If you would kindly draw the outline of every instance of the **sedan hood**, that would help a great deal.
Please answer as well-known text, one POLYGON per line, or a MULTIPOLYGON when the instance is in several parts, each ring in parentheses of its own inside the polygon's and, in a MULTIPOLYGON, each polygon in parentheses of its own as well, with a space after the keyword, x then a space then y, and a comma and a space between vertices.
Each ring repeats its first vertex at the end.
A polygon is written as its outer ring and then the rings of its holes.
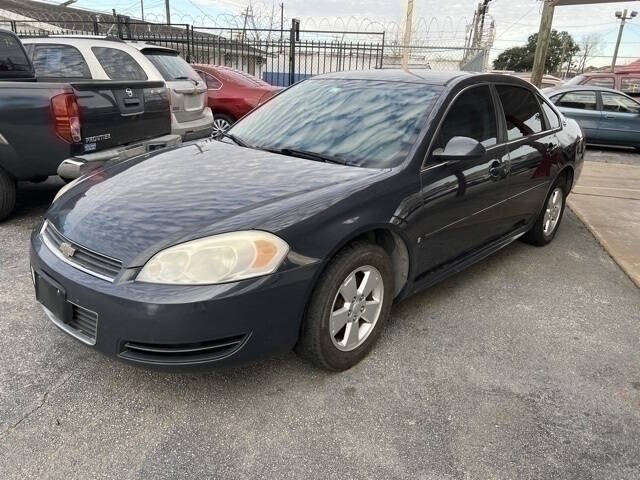
POLYGON ((351 184, 370 183, 372 178, 382 172, 377 170, 323 163, 244 148, 216 141, 209 141, 140 157, 99 171, 80 182, 56 201, 47 214, 47 218, 67 238, 89 249, 121 260, 125 266, 139 266, 158 250, 190 239, 226 231, 258 228, 271 218, 284 214, 282 210, 295 208, 297 198, 309 204, 309 196, 347 182, 351 184))

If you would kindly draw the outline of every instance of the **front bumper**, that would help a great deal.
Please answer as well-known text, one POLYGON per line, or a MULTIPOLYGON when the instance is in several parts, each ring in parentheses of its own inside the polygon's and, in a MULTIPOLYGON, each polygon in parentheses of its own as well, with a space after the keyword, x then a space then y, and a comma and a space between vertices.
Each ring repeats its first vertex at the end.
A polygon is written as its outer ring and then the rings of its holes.
POLYGON ((180 144, 182 140, 181 135, 169 134, 128 145, 124 145, 101 151, 72 157, 63 161, 60 165, 57 170, 58 175, 63 178, 69 180, 75 179, 86 173, 109 162, 114 162, 123 161, 142 154, 162 148, 176 146, 180 144))
POLYGON ((95 339, 83 338, 71 323, 66 323, 46 312, 57 326, 103 353, 131 363, 154 369, 174 371, 194 371, 211 369, 215 366, 248 362, 292 349, 297 339, 306 302, 319 264, 314 264, 295 268, 283 273, 228 284, 205 286, 180 286, 148 284, 122 280, 127 274, 112 282, 100 279, 77 269, 57 257, 41 240, 37 229, 32 235, 31 248, 31 264, 35 276, 42 275, 52 279, 63 288, 70 306, 95 314, 95 339))

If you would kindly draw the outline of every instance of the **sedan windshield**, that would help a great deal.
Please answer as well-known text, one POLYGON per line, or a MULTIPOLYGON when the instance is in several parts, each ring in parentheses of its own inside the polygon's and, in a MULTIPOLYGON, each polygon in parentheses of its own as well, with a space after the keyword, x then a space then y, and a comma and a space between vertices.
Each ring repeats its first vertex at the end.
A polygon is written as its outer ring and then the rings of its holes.
POLYGON ((285 91, 241 120, 230 130, 230 134, 245 144, 254 147, 312 159, 326 158, 350 165, 375 168, 386 168, 395 166, 402 162, 415 142, 430 110, 441 91, 441 87, 426 84, 360 80, 311 79, 303 82, 285 91), (304 156, 295 153, 304 151, 304 156))

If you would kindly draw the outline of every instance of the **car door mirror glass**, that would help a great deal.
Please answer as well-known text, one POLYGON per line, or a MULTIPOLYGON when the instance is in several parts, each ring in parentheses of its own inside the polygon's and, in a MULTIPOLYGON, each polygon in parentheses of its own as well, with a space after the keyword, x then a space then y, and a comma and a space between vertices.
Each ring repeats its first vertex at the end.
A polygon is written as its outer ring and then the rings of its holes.
POLYGON ((440 160, 454 161, 480 157, 486 154, 486 148, 477 140, 467 137, 456 136, 449 140, 444 149, 434 149, 433 156, 440 160))

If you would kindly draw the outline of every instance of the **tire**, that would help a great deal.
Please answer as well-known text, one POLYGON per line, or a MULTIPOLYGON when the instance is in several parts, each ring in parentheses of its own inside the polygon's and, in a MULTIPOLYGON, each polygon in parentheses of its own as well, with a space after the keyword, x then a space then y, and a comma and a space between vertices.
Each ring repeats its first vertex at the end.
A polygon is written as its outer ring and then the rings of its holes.
POLYGON ((554 238, 560 225, 563 215, 566 203, 567 181, 566 176, 562 175, 561 177, 557 178, 545 199, 544 206, 532 228, 524 235, 523 240, 526 242, 536 246, 544 246, 550 243, 554 238), (561 204, 556 203, 561 201, 561 204))
POLYGON ((229 129, 235 122, 230 116, 223 114, 217 113, 213 115, 213 124, 212 137, 216 138, 223 132, 229 129))
POLYGON ((323 369, 331 371, 342 371, 351 368, 363 359, 372 348, 380 334, 389 315, 393 300, 394 291, 392 265, 390 258, 380 246, 358 241, 349 245, 339 252, 323 272, 312 294, 302 326, 300 336, 295 349, 297 354, 323 369), (374 287, 372 292, 366 295, 365 283, 374 287), (346 301, 346 295, 356 294, 356 300, 346 301), (359 289, 348 288, 355 284, 359 289), (365 278, 371 279, 371 283, 365 282, 365 278), (339 330, 336 326, 344 325, 339 330))
POLYGON ((15 207, 16 195, 16 182, 7 172, 0 168, 0 221, 1 221, 8 217, 15 207))

